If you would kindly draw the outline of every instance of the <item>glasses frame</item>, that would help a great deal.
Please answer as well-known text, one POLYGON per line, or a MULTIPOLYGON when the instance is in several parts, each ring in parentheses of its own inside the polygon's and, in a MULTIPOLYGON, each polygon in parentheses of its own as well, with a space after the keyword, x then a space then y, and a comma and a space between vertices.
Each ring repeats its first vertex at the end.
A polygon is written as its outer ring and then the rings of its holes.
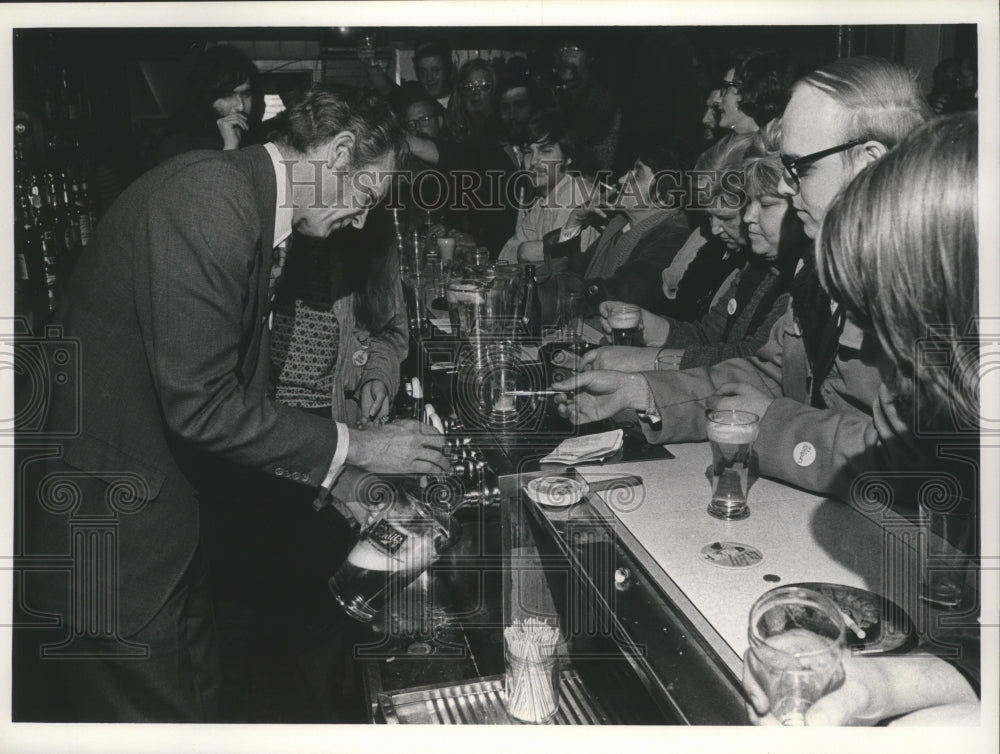
POLYGON ((787 185, 797 191, 800 187, 800 177, 797 172, 801 167, 812 164, 828 156, 842 152, 865 143, 868 139, 858 138, 833 147, 795 158, 790 158, 784 155, 779 156, 783 167, 783 179, 787 185))
POLYGON ((493 89, 493 84, 487 82, 481 83, 470 82, 461 83, 461 89, 469 93, 476 92, 485 91, 493 89))
POLYGON ((737 92, 739 92, 742 86, 741 82, 724 79, 721 82, 721 92, 723 93, 728 90, 732 89, 737 92))
POLYGON ((427 126, 437 116, 433 115, 425 115, 418 118, 414 118, 405 122, 404 126, 408 132, 415 133, 418 127, 427 126))

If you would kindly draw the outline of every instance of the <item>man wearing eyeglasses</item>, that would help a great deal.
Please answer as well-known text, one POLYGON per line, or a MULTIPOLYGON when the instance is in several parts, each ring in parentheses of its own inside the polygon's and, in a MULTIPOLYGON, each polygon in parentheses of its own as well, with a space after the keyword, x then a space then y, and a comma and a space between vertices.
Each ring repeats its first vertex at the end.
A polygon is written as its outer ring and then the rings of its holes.
MULTIPOLYGON (((570 393, 555 397, 561 414, 581 423, 607 418, 629 408, 638 411, 648 440, 657 443, 705 440, 704 408, 736 408, 756 412, 761 418, 759 438, 755 445, 761 473, 813 491, 849 499, 854 481, 865 471, 888 467, 907 468, 906 454, 913 441, 893 409, 877 368, 878 354, 875 346, 831 308, 813 270, 810 282, 794 290, 791 309, 773 326, 769 341, 753 358, 728 360, 707 368, 631 375, 601 370, 580 374, 570 393)), ((839 60, 798 80, 783 116, 781 150, 785 171, 779 190, 789 198, 809 237, 815 238, 828 207, 856 174, 878 159, 931 114, 910 73, 900 65, 880 59, 859 57, 839 60)))

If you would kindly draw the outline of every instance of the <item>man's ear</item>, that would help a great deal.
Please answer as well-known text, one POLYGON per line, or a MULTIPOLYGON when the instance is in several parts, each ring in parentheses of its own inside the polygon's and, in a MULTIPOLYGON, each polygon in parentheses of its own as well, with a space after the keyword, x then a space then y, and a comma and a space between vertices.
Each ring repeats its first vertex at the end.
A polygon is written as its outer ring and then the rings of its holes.
POLYGON ((347 169, 352 163, 354 154, 354 149, 356 141, 354 134, 349 131, 342 131, 335 135, 332 140, 328 143, 326 150, 326 161, 329 168, 334 171, 342 171, 347 169))
POLYGON ((887 146, 881 142, 876 140, 869 140, 861 145, 857 159, 860 161, 859 168, 863 168, 883 157, 889 150, 887 146))

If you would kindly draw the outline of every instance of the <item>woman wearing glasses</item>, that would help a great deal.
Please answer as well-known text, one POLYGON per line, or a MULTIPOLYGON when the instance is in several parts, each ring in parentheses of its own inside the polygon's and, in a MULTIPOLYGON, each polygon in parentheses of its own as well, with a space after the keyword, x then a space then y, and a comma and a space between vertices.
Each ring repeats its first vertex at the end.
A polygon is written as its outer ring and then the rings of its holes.
POLYGON ((496 105, 497 78, 493 67, 484 60, 477 58, 465 63, 460 69, 455 81, 456 91, 449 104, 447 126, 457 144, 455 170, 465 173, 460 184, 453 180, 451 184, 453 201, 450 222, 456 229, 470 234, 479 246, 486 246, 494 259, 515 230, 517 208, 513 202, 515 198, 507 188, 517 167, 505 151, 496 105))
POLYGON ((462 65, 456 78, 454 94, 449 102, 448 115, 448 126, 457 141, 464 143, 477 141, 485 135, 487 131, 495 129, 495 124, 492 120, 494 113, 494 93, 496 86, 496 75, 492 66, 480 57, 469 61, 462 65))
POLYGON ((788 100, 791 82, 787 63, 777 53, 765 52, 754 52, 740 58, 732 68, 728 69, 720 87, 718 128, 740 134, 756 132, 781 113, 788 100))

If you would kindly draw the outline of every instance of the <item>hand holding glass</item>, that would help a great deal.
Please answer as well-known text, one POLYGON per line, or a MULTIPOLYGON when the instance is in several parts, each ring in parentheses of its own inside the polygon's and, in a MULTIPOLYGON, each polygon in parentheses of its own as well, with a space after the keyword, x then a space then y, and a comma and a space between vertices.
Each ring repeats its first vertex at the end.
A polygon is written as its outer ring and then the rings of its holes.
POLYGON ((843 679, 842 660, 845 644, 845 629, 840 610, 831 600, 816 592, 798 587, 780 587, 767 592, 756 601, 750 611, 748 635, 750 648, 746 656, 750 673, 767 695, 771 714, 784 725, 805 725, 806 713, 813 704, 833 689, 843 679))
POLYGON ((636 345, 636 337, 641 321, 641 311, 638 306, 620 302, 613 302, 608 308, 608 322, 611 329, 613 345, 620 345, 631 346, 636 345))

